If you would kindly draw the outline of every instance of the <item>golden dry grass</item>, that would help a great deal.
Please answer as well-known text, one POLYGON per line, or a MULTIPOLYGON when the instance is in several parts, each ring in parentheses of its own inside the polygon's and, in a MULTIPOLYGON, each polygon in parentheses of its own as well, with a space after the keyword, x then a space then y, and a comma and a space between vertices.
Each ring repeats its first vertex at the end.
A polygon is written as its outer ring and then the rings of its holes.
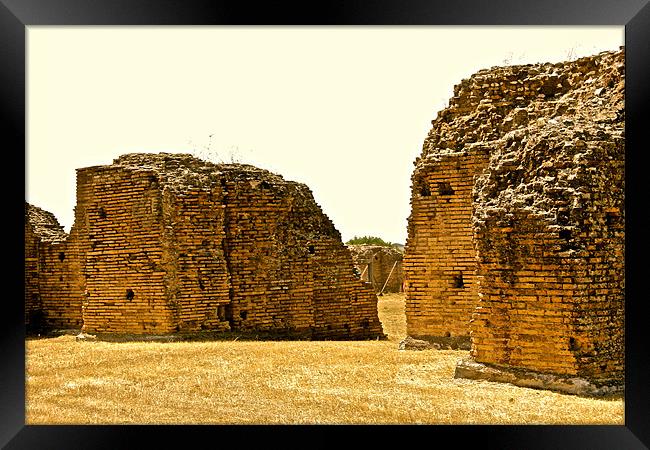
POLYGON ((398 343, 405 335, 404 300, 402 294, 380 296, 379 313, 389 340, 353 342, 329 341, 314 342, 302 341, 235 341, 158 343, 154 342, 111 343, 107 342, 78 342, 71 336, 27 341, 26 424, 223 424, 227 423, 272 424, 623 424, 624 399, 592 399, 502 384, 452 378, 456 361, 468 353, 464 351, 398 351, 398 343))

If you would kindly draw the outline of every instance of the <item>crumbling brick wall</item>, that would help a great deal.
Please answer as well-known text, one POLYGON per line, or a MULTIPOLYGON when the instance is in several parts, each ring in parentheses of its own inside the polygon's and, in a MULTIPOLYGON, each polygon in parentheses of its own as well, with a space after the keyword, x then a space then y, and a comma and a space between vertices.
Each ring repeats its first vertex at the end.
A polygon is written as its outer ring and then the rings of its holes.
MULTIPOLYGON (((624 52, 606 53, 554 68, 562 85, 568 82, 572 88, 549 94, 526 107, 526 115, 538 118, 513 127, 494 148, 489 167, 477 181, 474 221, 481 299, 472 322, 472 356, 480 362, 523 368, 564 376, 577 376, 598 384, 622 384, 624 372, 624 52)), ((547 65, 538 70, 550 71, 547 65)))
POLYGON ((437 343, 445 348, 469 348, 469 318, 477 301, 477 286, 475 278, 475 253, 472 240, 471 218, 472 212, 472 190, 475 175, 481 172, 487 162, 486 150, 480 146, 469 146, 461 152, 440 150, 421 159, 413 175, 413 188, 411 200, 411 214, 408 220, 408 237, 404 256, 406 302, 407 334, 411 337, 437 343))
POLYGON ((25 297, 25 322, 28 328, 40 328, 42 320, 38 317, 42 312, 41 302, 39 290, 39 273, 38 269, 39 255, 39 246, 40 238, 31 222, 30 214, 30 210, 33 206, 25 202, 25 270, 24 275, 25 297))
POLYGON ((77 258, 74 246, 69 246, 67 240, 68 236, 56 219, 54 215, 35 206, 25 203, 25 322, 29 332, 41 332, 50 329, 78 329, 81 324, 81 311, 79 299, 79 292, 74 271, 74 264, 77 258))
POLYGON ((84 216, 75 218, 85 224, 85 230, 79 237, 86 249, 83 266, 85 293, 83 313, 83 330, 88 332, 165 333, 176 331, 178 307, 178 297, 167 292, 168 285, 163 280, 169 275, 166 266, 176 263, 164 250, 162 242, 165 225, 162 216, 162 193, 155 181, 155 172, 151 170, 133 170, 119 166, 78 168, 79 193, 83 195, 76 200, 84 216))
POLYGON ((564 63, 498 67, 480 71, 455 87, 449 107, 439 113, 426 140, 412 179, 412 207, 405 258, 408 333, 415 336, 427 327, 440 337, 438 323, 457 323, 459 332, 471 333, 471 356, 478 362, 560 375, 584 377, 594 382, 621 382, 623 373, 624 261, 624 55, 622 49, 564 63), (448 288, 454 270, 468 270, 469 284, 463 279, 467 309, 451 310, 458 302, 457 294, 448 288), (448 204, 438 187, 453 193, 448 204), (456 239, 447 235, 456 230, 456 239))
POLYGON ((357 244, 359 245, 348 245, 356 269, 359 273, 362 281, 368 282, 372 285, 375 292, 381 292, 383 288, 385 292, 401 292, 404 278, 402 264, 403 256, 403 252, 393 247, 377 245, 357 244))
POLYGON ((77 204, 72 235, 81 262, 78 279, 83 286, 83 330, 92 333, 160 334, 206 330, 253 330, 296 334, 317 338, 372 338, 383 334, 377 314, 376 296, 354 277, 350 253, 341 242, 340 235, 315 202, 306 185, 287 181, 275 174, 247 165, 215 165, 183 154, 130 154, 119 157, 112 165, 82 168, 77 171, 77 204))
POLYGON ((280 177, 249 166, 233 166, 221 171, 225 192, 227 232, 226 247, 232 291, 232 322, 234 327, 240 329, 286 329, 299 333, 309 331, 314 325, 313 297, 314 293, 314 282, 309 257, 308 236, 300 234, 301 222, 310 223, 314 221, 303 206, 305 192, 300 185, 289 184, 280 177))

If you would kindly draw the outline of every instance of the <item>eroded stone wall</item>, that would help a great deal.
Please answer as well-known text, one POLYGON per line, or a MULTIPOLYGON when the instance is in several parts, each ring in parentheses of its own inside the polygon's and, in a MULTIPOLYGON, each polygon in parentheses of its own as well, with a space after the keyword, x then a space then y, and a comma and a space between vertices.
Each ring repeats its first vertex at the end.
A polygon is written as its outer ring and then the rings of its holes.
POLYGON ((469 318, 478 300, 475 273, 476 265, 471 226, 472 208, 472 190, 475 176, 483 170, 487 163, 487 149, 481 146, 469 146, 462 151, 439 151, 421 159, 413 175, 413 188, 411 202, 411 214, 408 220, 408 235, 404 259, 406 303, 407 333, 410 337, 437 343, 442 347, 469 348, 469 318))
POLYGON ((372 285, 375 292, 396 292, 401 292, 404 280, 403 271, 403 252, 393 247, 377 245, 357 244, 359 245, 347 245, 352 255, 354 265, 359 274, 362 281, 368 282, 372 285))
POLYGON ((456 86, 448 108, 440 112, 417 160, 412 182, 412 207, 405 258, 408 333, 441 336, 445 331, 438 324, 457 323, 457 332, 471 334, 471 354, 476 362, 565 376, 583 377, 594 383, 621 383, 623 374, 624 256, 624 54, 622 50, 562 63, 499 67, 483 70, 456 86), (462 285, 453 290, 454 270, 462 271, 462 285))
MULTIPOLYGON (((622 51, 579 60, 562 68, 558 80, 570 80, 572 88, 535 103, 552 103, 553 108, 546 117, 522 123, 511 130, 495 148, 487 170, 477 181, 474 222, 481 300, 472 322, 472 356, 478 361, 588 379, 595 384, 623 384, 624 367, 624 55, 622 51)), ((530 104, 525 111, 530 116, 544 110, 537 104, 530 104)))
MULTIPOLYGON (((64 245, 73 248, 76 256, 72 262, 76 300, 83 314, 83 331, 91 333, 165 334, 183 332, 238 330, 271 332, 316 338, 359 339, 384 336, 377 314, 377 297, 354 276, 351 257, 338 232, 316 203, 306 185, 287 181, 275 174, 247 165, 215 165, 184 154, 125 154, 108 166, 89 167, 77 170, 77 203, 73 228, 64 245)), ((30 243, 26 242, 26 254, 31 251, 30 243)))
POLYGON ((227 231, 226 249, 232 286, 232 320, 234 327, 240 329, 285 330, 298 333, 309 332, 314 325, 313 302, 313 274, 310 266, 307 237, 296 231, 301 229, 301 223, 310 224, 314 219, 302 206, 305 194, 300 186, 288 183, 280 177, 252 167, 239 167, 225 168, 222 174, 225 192, 227 231))
POLYGON ((78 258, 75 247, 68 244, 67 240, 68 236, 59 224, 54 215, 35 206, 25 203, 25 322, 28 330, 35 333, 53 329, 78 329, 81 325, 81 309, 77 279, 74 269, 78 258))

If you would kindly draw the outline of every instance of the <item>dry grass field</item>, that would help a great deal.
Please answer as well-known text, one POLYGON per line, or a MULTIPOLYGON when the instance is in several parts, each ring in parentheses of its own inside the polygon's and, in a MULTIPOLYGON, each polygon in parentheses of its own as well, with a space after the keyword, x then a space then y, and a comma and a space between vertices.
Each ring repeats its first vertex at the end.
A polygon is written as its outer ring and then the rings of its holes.
POLYGON ((26 390, 26 423, 32 424, 415 424, 624 424, 624 403, 622 398, 592 399, 489 382, 453 379, 455 362, 468 353, 464 351, 398 351, 398 343, 405 336, 404 299, 400 294, 380 296, 379 313, 389 340, 353 342, 331 341, 286 341, 136 342, 124 343, 91 341, 77 342, 73 336, 28 340, 26 344, 27 367, 26 390))

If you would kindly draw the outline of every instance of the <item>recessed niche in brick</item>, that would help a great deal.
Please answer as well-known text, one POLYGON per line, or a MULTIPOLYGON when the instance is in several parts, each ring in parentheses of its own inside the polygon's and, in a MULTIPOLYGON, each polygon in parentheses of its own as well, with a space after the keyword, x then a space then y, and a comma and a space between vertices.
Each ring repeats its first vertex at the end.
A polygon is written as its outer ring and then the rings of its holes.
POLYGON ((605 217, 606 225, 607 227, 611 227, 616 224, 617 218, 618 218, 618 214, 613 212, 606 212, 605 217))
POLYGON ((226 305, 219 305, 216 310, 216 315, 219 320, 224 321, 226 320, 226 305))
POLYGON ((438 191, 439 195, 453 195, 454 191, 449 182, 439 182, 438 185, 438 191))
POLYGON ((465 286, 463 278, 462 272, 459 272, 459 273, 453 276, 453 286, 456 288, 462 288, 465 286))
POLYGON ((133 290, 131 289, 126 289, 126 299, 130 301, 131 301, 134 299, 134 295, 135 295, 133 290))

